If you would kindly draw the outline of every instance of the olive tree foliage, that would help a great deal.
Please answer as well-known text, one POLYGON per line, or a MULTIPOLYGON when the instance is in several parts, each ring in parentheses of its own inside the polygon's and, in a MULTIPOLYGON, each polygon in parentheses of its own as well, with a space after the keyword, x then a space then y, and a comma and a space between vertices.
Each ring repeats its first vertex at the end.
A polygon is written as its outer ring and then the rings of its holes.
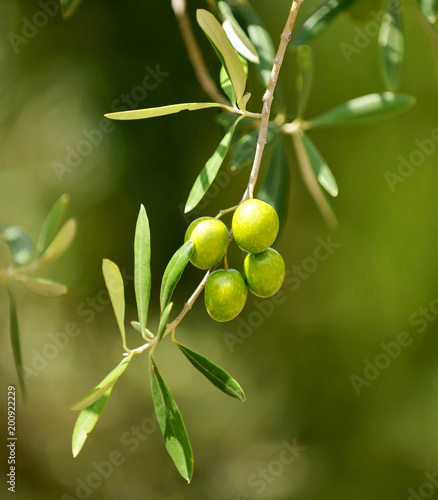
MULTIPOLYGON (((214 49, 221 66, 219 74, 212 76, 207 69, 196 39, 200 31, 195 32, 186 10, 186 0, 172 0, 172 6, 197 77, 209 100, 189 103, 169 103, 159 107, 106 114, 112 120, 132 120, 147 119, 182 112, 218 108, 218 122, 225 128, 223 138, 194 181, 186 202, 185 211, 190 212, 199 204, 215 179, 223 163, 229 160, 233 169, 249 169, 248 183, 238 206, 223 209, 215 218, 233 212, 244 202, 255 197, 265 201, 277 210, 282 225, 285 221, 290 188, 289 169, 295 166, 289 163, 286 148, 293 146, 304 183, 329 227, 336 227, 336 218, 328 199, 338 196, 338 186, 332 171, 309 134, 313 129, 357 125, 387 118, 406 111, 414 105, 416 98, 398 92, 401 81, 405 42, 403 27, 403 10, 400 0, 373 2, 362 0, 323 0, 295 23, 302 0, 292 0, 288 17, 277 48, 262 20, 248 0, 209 1, 210 11, 197 9, 196 21, 214 49), (316 116, 306 116, 306 104, 311 97, 313 65, 311 44, 313 39, 326 30, 337 16, 347 14, 351 20, 365 19, 378 2, 382 12, 379 39, 382 64, 382 77, 388 91, 359 96, 332 109, 323 110, 316 116), (286 109, 283 93, 292 91, 277 84, 284 56, 296 58, 297 64, 295 110, 286 109), (251 101, 251 95, 246 90, 249 64, 254 66, 254 73, 266 90, 261 103, 251 101), (256 185, 264 152, 268 152, 263 183, 256 185)), ((168 336, 192 365, 214 385, 225 393, 241 401, 245 400, 244 392, 236 380, 225 371, 203 356, 178 342, 175 337, 176 329, 203 290, 209 277, 221 262, 228 269, 226 257, 207 271, 203 279, 179 313, 172 319, 172 295, 194 252, 194 243, 189 238, 173 255, 163 274, 160 291, 160 321, 157 331, 148 329, 148 313, 151 290, 151 252, 149 224, 146 209, 141 205, 134 237, 135 277, 134 282, 138 316, 129 323, 145 342, 138 348, 128 348, 126 337, 125 304, 123 280, 118 265, 108 260, 103 261, 103 275, 112 303, 121 338, 124 353, 120 363, 82 399, 71 408, 80 412, 73 431, 72 453, 77 456, 98 420, 116 384, 134 357, 143 353, 148 354, 152 397, 158 421, 163 433, 166 447, 180 474, 190 483, 193 472, 193 456, 189 438, 179 410, 154 358, 155 348, 168 336)), ((437 0, 423 0, 407 2, 437 46, 437 33, 435 28, 438 6, 437 0)), ((76 0, 60 0, 66 18, 79 6, 76 0)))
POLYGON ((69 195, 63 194, 51 209, 43 224, 36 245, 32 240, 26 230, 19 226, 12 224, 5 224, 0 226, 0 240, 6 244, 10 252, 10 263, 2 269, 0 265, 0 284, 6 286, 10 305, 10 338, 18 379, 23 396, 26 394, 25 380, 26 376, 22 361, 22 354, 19 323, 16 304, 13 291, 14 283, 19 283, 31 292, 37 295, 50 298, 59 297, 67 293, 67 288, 62 284, 46 279, 33 276, 46 266, 61 256, 68 248, 74 239, 77 225, 75 219, 71 218, 62 224, 70 200, 69 195))

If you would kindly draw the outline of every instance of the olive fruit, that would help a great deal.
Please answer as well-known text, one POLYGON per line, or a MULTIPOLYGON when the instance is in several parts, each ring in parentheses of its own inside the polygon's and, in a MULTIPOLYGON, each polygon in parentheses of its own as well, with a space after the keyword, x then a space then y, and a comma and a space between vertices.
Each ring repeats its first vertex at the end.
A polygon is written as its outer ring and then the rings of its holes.
POLYGON ((222 269, 213 272, 207 279, 205 289, 205 304, 207 311, 211 318, 219 322, 229 321, 235 318, 241 312, 245 305, 247 297, 247 286, 241 273, 234 269, 222 269))
POLYGON ((201 269, 207 269, 218 263, 224 255, 228 246, 229 238, 228 229, 222 221, 211 217, 203 217, 197 219, 191 223, 187 229, 185 236, 185 242, 191 240, 194 245, 194 250, 191 259, 193 265, 201 269))
POLYGON ((249 254, 245 257, 244 264, 244 273, 245 279, 251 292, 260 297, 269 297, 273 295, 279 290, 283 283, 285 275, 285 265, 282 257, 276 250, 269 248, 263 252, 256 254, 249 254))
POLYGON ((232 223, 232 229, 234 238, 238 246, 242 249, 255 254, 262 252, 272 245, 279 231, 279 218, 274 208, 270 205, 260 200, 254 199, 249 199, 241 204, 236 210, 233 216, 232 223))

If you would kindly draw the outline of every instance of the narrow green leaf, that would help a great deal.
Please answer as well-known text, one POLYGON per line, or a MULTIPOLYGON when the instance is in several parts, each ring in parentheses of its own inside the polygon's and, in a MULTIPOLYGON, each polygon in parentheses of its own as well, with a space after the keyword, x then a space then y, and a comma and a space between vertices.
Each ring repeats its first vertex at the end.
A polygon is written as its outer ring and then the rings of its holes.
POLYGON ((104 114, 105 117, 115 120, 133 120, 144 119, 174 114, 185 110, 192 111, 218 107, 228 109, 226 105, 218 103, 187 103, 183 104, 180 104, 149 108, 110 113, 104 114))
POLYGON ((301 131, 291 136, 294 144, 300 170, 304 182, 309 192, 313 198, 328 226, 334 230, 337 226, 337 220, 333 210, 326 198, 317 179, 315 172, 303 142, 303 135, 301 131))
POLYGON ((169 303, 162 314, 159 325, 157 336, 157 342, 161 341, 165 332, 168 322, 169 316, 173 306, 173 303, 169 303))
POLYGON ((308 156, 317 177, 319 183, 331 196, 336 197, 338 194, 338 187, 335 179, 328 165, 315 145, 308 135, 304 132, 302 132, 302 140, 308 156))
POLYGON ((75 411, 79 411, 84 409, 88 407, 94 403, 102 396, 111 388, 113 387, 121 375, 123 374, 132 358, 134 354, 130 353, 122 359, 122 361, 91 391, 83 398, 73 405, 70 409, 75 411))
POLYGON ((53 240, 40 258, 39 263, 39 268, 53 261, 63 254, 68 248, 71 244, 75 236, 77 229, 77 224, 75 219, 71 218, 64 224, 53 240))
MULTIPOLYGON (((235 5, 234 9, 242 18, 245 23, 249 38, 253 44, 259 57, 260 62, 256 67, 257 73, 261 81, 265 87, 268 85, 274 60, 276 55, 276 51, 274 43, 262 21, 248 1, 244 0, 235 5)), ((279 85, 277 85, 276 98, 281 104, 281 94, 279 91, 279 85)))
POLYGON ((124 325, 125 313, 124 282, 120 271, 117 265, 108 259, 103 259, 102 269, 105 282, 110 298, 118 325, 121 334, 123 345, 126 343, 125 324, 124 325))
POLYGON ((188 197, 185 208, 185 214, 196 207, 214 181, 226 155, 237 124, 241 118, 238 118, 225 135, 217 148, 205 165, 195 181, 188 197))
POLYGON ((438 0, 418 0, 418 4, 421 11, 431 24, 435 23, 437 19, 438 9, 438 0))
POLYGON ((322 33, 327 27, 330 22, 341 12, 347 9, 355 0, 324 0, 310 11, 303 23, 294 32, 291 43, 295 46, 307 44, 314 38, 322 33))
MULTIPOLYGON (((255 129, 243 136, 236 144, 233 150, 230 161, 232 171, 236 170, 246 166, 253 162, 256 150, 259 133, 259 129, 255 129)), ((278 138, 281 132, 281 127, 274 125, 268 126, 267 137, 267 142, 265 147, 265 151, 268 152, 273 145, 276 138, 278 138)))
POLYGON ((298 104, 297 115, 299 118, 303 118, 312 87, 313 75, 313 57, 312 50, 309 46, 304 45, 297 47, 297 53, 298 71, 296 83, 297 89, 297 100, 298 104))
POLYGON ((59 228, 68 207, 70 200, 70 196, 67 194, 63 194, 52 207, 43 224, 39 236, 36 247, 35 255, 35 259, 38 259, 47 249, 56 232, 59 228))
POLYGON ((14 225, 4 225, 0 227, 0 239, 3 239, 8 246, 11 252, 13 265, 20 266, 29 263, 32 258, 34 250, 33 242, 28 235, 25 230, 18 226, 14 225))
POLYGON ((160 296, 160 301, 161 315, 167 307, 170 301, 174 291, 194 251, 193 241, 187 241, 178 249, 169 262, 164 272, 161 285, 160 296))
POLYGON ((399 87, 401 82, 402 70, 404 55, 404 36, 403 21, 401 11, 401 5, 399 0, 388 0, 387 10, 384 14, 381 24, 378 39, 380 48, 383 74, 387 87, 392 91, 396 91, 399 87))
POLYGON ((227 3, 223 1, 218 1, 218 7, 220 12, 224 18, 223 28, 235 50, 247 60, 257 64, 260 62, 256 49, 234 16, 231 9, 227 3))
MULTIPOLYGON (((236 100, 236 96, 230 79, 226 70, 224 66, 221 66, 220 75, 219 74, 220 84, 222 89, 227 96, 231 102, 239 104, 236 100)), ((248 74, 248 63, 243 57, 239 56, 239 60, 240 59, 246 75, 248 74)), ((236 117, 232 116, 234 122, 235 118, 236 117)))
POLYGON ((95 426, 112 392, 113 386, 111 386, 108 390, 93 403, 89 406, 81 410, 76 421, 73 432, 72 441, 72 451, 73 457, 76 457, 80 452, 88 436, 95 426))
POLYGON ((26 287, 30 291, 37 295, 50 298, 55 297, 59 297, 67 293, 67 288, 63 285, 58 283, 51 280, 39 278, 37 279, 29 279, 28 277, 15 274, 14 278, 26 287))
POLYGON ((241 62, 236 52, 222 27, 215 17, 209 12, 202 9, 197 9, 197 21, 211 43, 218 55, 230 78, 236 97, 237 103, 241 99, 245 92, 246 80, 246 76, 241 62))
POLYGON ((134 282, 139 322, 143 334, 146 328, 151 288, 151 276, 150 263, 151 259, 150 236, 149 222, 147 216, 145 208, 142 204, 138 216, 135 235, 134 246, 134 259, 135 263, 134 276, 134 282))
POLYGON ((10 336, 13 353, 13 355, 19 383, 23 397, 27 396, 26 395, 25 376, 22 361, 21 346, 18 319, 15 301, 11 291, 8 286, 7 288, 9 297, 10 307, 10 336))
POLYGON ((65 19, 69 19, 75 12, 79 6, 81 4, 82 0, 60 0, 61 13, 63 18, 65 19))
POLYGON ((191 481, 193 472, 193 457, 191 445, 179 410, 167 385, 161 375, 153 358, 150 358, 151 390, 157 419, 165 440, 165 446, 175 465, 179 473, 189 482, 191 481))
POLYGON ((283 144, 279 141, 275 146, 272 153, 265 177, 257 194, 257 198, 262 200, 274 207, 279 217, 280 223, 280 232, 285 226, 287 217, 290 191, 290 183, 289 168, 286 155, 283 144))
POLYGON ((131 325, 135 328, 134 329, 140 333, 142 333, 141 326, 139 322, 137 321, 131 321, 131 325))
POLYGON ((239 400, 242 401, 246 400, 244 392, 238 382, 225 371, 203 356, 183 345, 175 341, 176 344, 194 367, 201 373, 214 385, 226 394, 239 400))
POLYGON ((396 94, 389 92, 370 94, 353 99, 322 114, 308 121, 308 128, 338 126, 336 125, 367 123, 385 118, 401 113, 412 107, 416 101, 414 97, 404 94, 396 94))
POLYGON ((251 97, 251 93, 247 92, 242 98, 240 102, 238 104, 239 108, 243 111, 246 111, 247 105, 251 97))

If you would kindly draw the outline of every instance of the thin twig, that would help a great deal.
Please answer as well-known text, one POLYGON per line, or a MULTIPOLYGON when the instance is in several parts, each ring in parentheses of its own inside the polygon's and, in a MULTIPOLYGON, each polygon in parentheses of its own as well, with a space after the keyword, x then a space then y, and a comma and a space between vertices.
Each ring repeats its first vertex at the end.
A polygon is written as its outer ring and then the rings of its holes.
POLYGON ((201 86, 205 92, 213 101, 224 104, 230 104, 219 91, 214 80, 212 78, 207 69, 204 59, 200 50, 193 31, 193 28, 187 13, 186 0, 172 0, 172 5, 187 51, 189 58, 191 62, 197 78, 201 86))
POLYGON ((279 47, 275 58, 268 85, 265 93, 263 97, 263 108, 259 135, 257 143, 256 152, 248 184, 247 188, 243 197, 242 202, 253 197, 254 190, 257 180, 264 150, 265 145, 267 141, 267 133, 270 117, 272 104, 274 97, 274 93, 285 54, 288 44, 291 38, 292 32, 299 9, 303 0, 293 0, 289 15, 284 29, 282 33, 279 47))

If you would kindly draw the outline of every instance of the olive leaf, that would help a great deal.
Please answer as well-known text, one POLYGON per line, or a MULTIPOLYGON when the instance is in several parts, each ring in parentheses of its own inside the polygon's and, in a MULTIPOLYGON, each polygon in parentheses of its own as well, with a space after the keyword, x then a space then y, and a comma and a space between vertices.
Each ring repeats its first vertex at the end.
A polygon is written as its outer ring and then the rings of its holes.
POLYGON ((236 380, 232 377, 224 370, 200 354, 179 343, 174 341, 179 348, 194 367, 201 373, 214 385, 226 394, 239 400, 244 401, 246 400, 245 395, 241 387, 236 380))
POLYGON ((25 276, 15 274, 14 278, 18 281, 30 291, 37 295, 50 298, 55 297, 59 297, 67 293, 67 288, 63 285, 55 282, 51 280, 39 278, 37 279, 31 279, 25 276))
POLYGON ((10 309, 10 336, 13 353, 13 355, 19 383, 23 397, 27 396, 26 395, 25 376, 22 361, 21 346, 19 326, 16 305, 15 300, 9 287, 7 287, 9 297, 10 309))
POLYGON ((285 151, 282 142, 278 141, 273 150, 267 169, 266 175, 257 194, 257 198, 262 200, 274 207, 279 217, 280 227, 280 231, 284 228, 287 217, 289 201, 290 187, 290 181, 289 168, 285 151))
POLYGON ((70 409, 75 411, 79 411, 84 409, 88 407, 94 403, 109 390, 109 389, 113 387, 119 378, 124 372, 129 364, 134 354, 130 353, 122 359, 122 361, 91 391, 83 398, 73 405, 70 409))
POLYGON ((160 304, 161 314, 163 314, 165 309, 167 308, 175 289, 194 251, 194 246, 192 241, 187 241, 174 254, 168 264, 163 275, 160 293, 160 304))
POLYGON ((72 451, 73 457, 76 457, 80 452, 89 434, 95 426, 112 392, 113 386, 110 386, 108 390, 93 403, 89 406, 81 410, 75 424, 72 439, 72 451))
POLYGON ((418 5, 421 11, 431 24, 435 23, 437 19, 438 9, 438 1, 436 0, 418 0, 418 5))
POLYGON ((70 202, 70 196, 65 193, 58 199, 49 212, 42 226, 37 242, 35 254, 35 260, 39 259, 47 249, 57 230, 58 230, 66 212, 70 202))
POLYGON ((149 306, 151 287, 151 274, 150 265, 151 257, 150 234, 149 223, 145 208, 142 204, 141 206, 137 221, 134 242, 134 285, 140 326, 142 335, 145 333, 149 306))
POLYGON ((44 252, 40 258, 38 263, 38 267, 41 267, 56 259, 66 251, 72 242, 75 236, 77 229, 77 224, 75 219, 71 218, 63 225, 48 247, 44 252))
POLYGON ((168 319, 173 306, 173 303, 169 303, 164 310, 161 317, 157 334, 157 342, 161 341, 164 335, 168 323, 168 319))
POLYGON ((123 345, 125 345, 126 341, 125 324, 124 326, 125 312, 124 283, 120 270, 115 263, 107 259, 103 259, 102 268, 105 283, 108 291, 119 329, 121 334, 123 345))
POLYGON ((237 102, 243 97, 245 91, 246 81, 246 75, 241 62, 235 50, 222 27, 215 17, 209 12, 203 9, 197 9, 197 21, 209 40, 219 57, 229 77, 232 84, 237 102))
POLYGON ((202 199, 209 188, 214 181, 226 155, 237 124, 243 117, 239 117, 230 128, 223 138, 215 151, 205 165, 196 179, 190 192, 186 203, 184 212, 186 213, 194 209, 202 199))
MULTIPOLYGON (((233 86, 228 74, 224 66, 222 64, 220 71, 219 78, 221 87, 224 92, 231 101, 237 103, 240 107, 240 103, 244 97, 239 101, 237 101, 233 86)), ((248 63, 243 57, 239 56, 241 62, 244 69, 246 76, 248 73, 248 63)), ((234 121, 235 118, 232 115, 231 117, 234 121)))
POLYGON ((225 1, 218 1, 218 8, 223 17, 224 17, 223 28, 235 50, 247 60, 257 64, 260 62, 256 49, 234 16, 230 7, 225 1))
POLYGON ((179 473, 190 483, 193 473, 193 455, 191 446, 187 432, 180 412, 167 385, 161 375, 153 358, 150 358, 151 391, 157 419, 165 440, 165 446, 179 473))
POLYGON ((115 120, 133 120, 144 119, 174 114, 185 110, 190 111, 219 107, 229 110, 230 108, 226 105, 219 103, 187 103, 183 104, 168 105, 159 107, 141 109, 139 110, 131 110, 118 112, 108 113, 103 116, 115 120))
POLYGON ((399 0, 389 0, 386 11, 382 20, 378 39, 381 55, 383 74, 387 87, 392 91, 397 90, 401 82, 402 69, 404 57, 404 34, 402 18, 400 11, 401 5, 399 0))
POLYGON ((10 249, 12 256, 12 264, 16 266, 21 266, 29 263, 32 258, 34 250, 33 242, 32 241, 25 230, 18 226, 14 225, 4 225, 0 227, 0 239, 3 239, 10 249))
POLYGON ((303 118, 312 87, 313 73, 313 58, 312 49, 308 46, 302 45, 297 48, 297 54, 298 72, 296 81, 297 93, 297 101, 298 105, 297 114, 298 118, 303 118))
POLYGON ((316 117, 311 119, 307 122, 308 128, 325 127, 366 123, 378 120, 401 113, 412 107, 417 100, 413 97, 408 95, 389 92, 384 92, 365 95, 351 100, 324 113, 316 117))
POLYGON ((355 0, 324 0, 311 10, 302 24, 294 32, 291 42, 293 46, 308 44, 313 39, 324 31, 330 22, 341 12, 347 9, 355 0))
POLYGON ((304 132, 302 132, 301 138, 312 166, 314 170, 319 183, 331 196, 336 197, 338 194, 338 187, 335 179, 327 163, 309 136, 304 132))

